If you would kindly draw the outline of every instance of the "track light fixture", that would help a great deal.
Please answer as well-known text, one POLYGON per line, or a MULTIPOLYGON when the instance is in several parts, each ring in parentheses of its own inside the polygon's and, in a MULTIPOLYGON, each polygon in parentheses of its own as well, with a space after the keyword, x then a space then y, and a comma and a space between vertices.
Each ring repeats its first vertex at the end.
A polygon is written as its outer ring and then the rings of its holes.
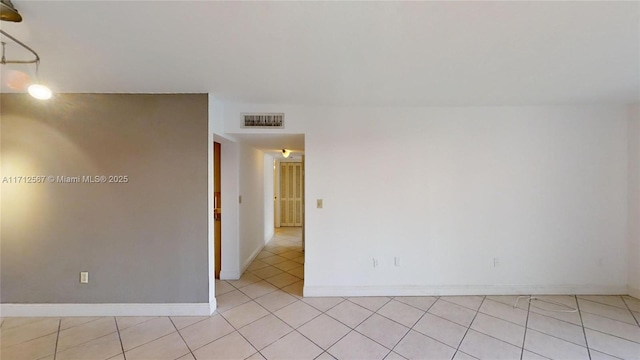
MULTIPOLYGON (((35 64, 35 82, 30 85, 28 89, 29 94, 35 98, 43 100, 51 98, 52 94, 51 90, 47 87, 39 82, 39 71, 40 57, 35 51, 28 46, 4 31, 0 29, 0 34, 1 34, 27 50, 33 54, 35 58, 30 60, 7 60, 5 55, 6 51, 6 42, 2 41, 2 56, 0 60, 0 64, 4 65, 9 64, 35 64)), ((5 0, 2 0, 3 7, 5 0)))
POLYGON ((17 22, 21 22, 22 18, 11 2, 11 0, 0 0, 0 20, 6 21, 17 22))

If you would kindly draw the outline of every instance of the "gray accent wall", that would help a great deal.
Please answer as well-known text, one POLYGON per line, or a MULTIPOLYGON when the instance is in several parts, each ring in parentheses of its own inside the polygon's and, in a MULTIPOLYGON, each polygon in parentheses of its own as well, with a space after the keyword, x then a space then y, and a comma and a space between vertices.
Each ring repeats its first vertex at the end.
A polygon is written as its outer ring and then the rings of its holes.
POLYGON ((63 94, 43 103, 23 94, 1 94, 0 98, 1 152, 0 275, 0 302, 5 303, 208 303, 208 254, 207 237, 208 99, 206 94, 182 95, 63 94), (60 183, 58 176, 128 176, 127 183, 60 183), (55 176, 55 182, 29 183, 12 176, 55 176), (89 271, 89 284, 81 284, 78 277, 81 271, 89 271))

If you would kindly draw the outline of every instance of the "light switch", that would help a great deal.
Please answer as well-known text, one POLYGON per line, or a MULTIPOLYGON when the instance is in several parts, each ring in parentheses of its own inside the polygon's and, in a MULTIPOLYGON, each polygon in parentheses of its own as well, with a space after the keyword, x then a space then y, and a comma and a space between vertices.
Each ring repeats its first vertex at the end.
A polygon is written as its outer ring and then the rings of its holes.
POLYGON ((318 209, 322 209, 323 207, 323 200, 321 199, 317 199, 317 207, 318 209))
POLYGON ((89 282, 88 273, 89 272, 80 272, 80 283, 81 283, 85 284, 89 282))

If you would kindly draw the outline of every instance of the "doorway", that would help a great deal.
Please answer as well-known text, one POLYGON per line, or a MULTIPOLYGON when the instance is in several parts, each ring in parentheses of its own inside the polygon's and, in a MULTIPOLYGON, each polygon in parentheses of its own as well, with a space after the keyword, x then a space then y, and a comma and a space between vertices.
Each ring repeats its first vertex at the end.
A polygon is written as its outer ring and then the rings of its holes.
POLYGON ((303 170, 301 162, 280 162, 280 226, 285 227, 302 227, 303 223, 303 179, 302 174, 303 170))

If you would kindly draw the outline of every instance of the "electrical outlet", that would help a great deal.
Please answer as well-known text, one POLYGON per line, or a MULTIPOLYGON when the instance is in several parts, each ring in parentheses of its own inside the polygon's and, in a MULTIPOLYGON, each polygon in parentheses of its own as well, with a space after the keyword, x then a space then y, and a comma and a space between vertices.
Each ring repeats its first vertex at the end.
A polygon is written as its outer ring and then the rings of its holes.
POLYGON ((318 209, 322 209, 323 207, 323 199, 317 199, 317 207, 318 209))
POLYGON ((394 264, 396 267, 400 267, 400 258, 398 257, 394 257, 394 264))
POLYGON ((85 284, 89 282, 89 276, 88 272, 83 272, 85 271, 81 272, 80 273, 80 283, 81 283, 85 284))
POLYGON ((494 267, 499 267, 500 265, 500 260, 499 258, 495 258, 493 259, 494 267))
POLYGON ((379 263, 377 259, 375 258, 372 259, 373 267, 376 268, 379 266, 379 263))

